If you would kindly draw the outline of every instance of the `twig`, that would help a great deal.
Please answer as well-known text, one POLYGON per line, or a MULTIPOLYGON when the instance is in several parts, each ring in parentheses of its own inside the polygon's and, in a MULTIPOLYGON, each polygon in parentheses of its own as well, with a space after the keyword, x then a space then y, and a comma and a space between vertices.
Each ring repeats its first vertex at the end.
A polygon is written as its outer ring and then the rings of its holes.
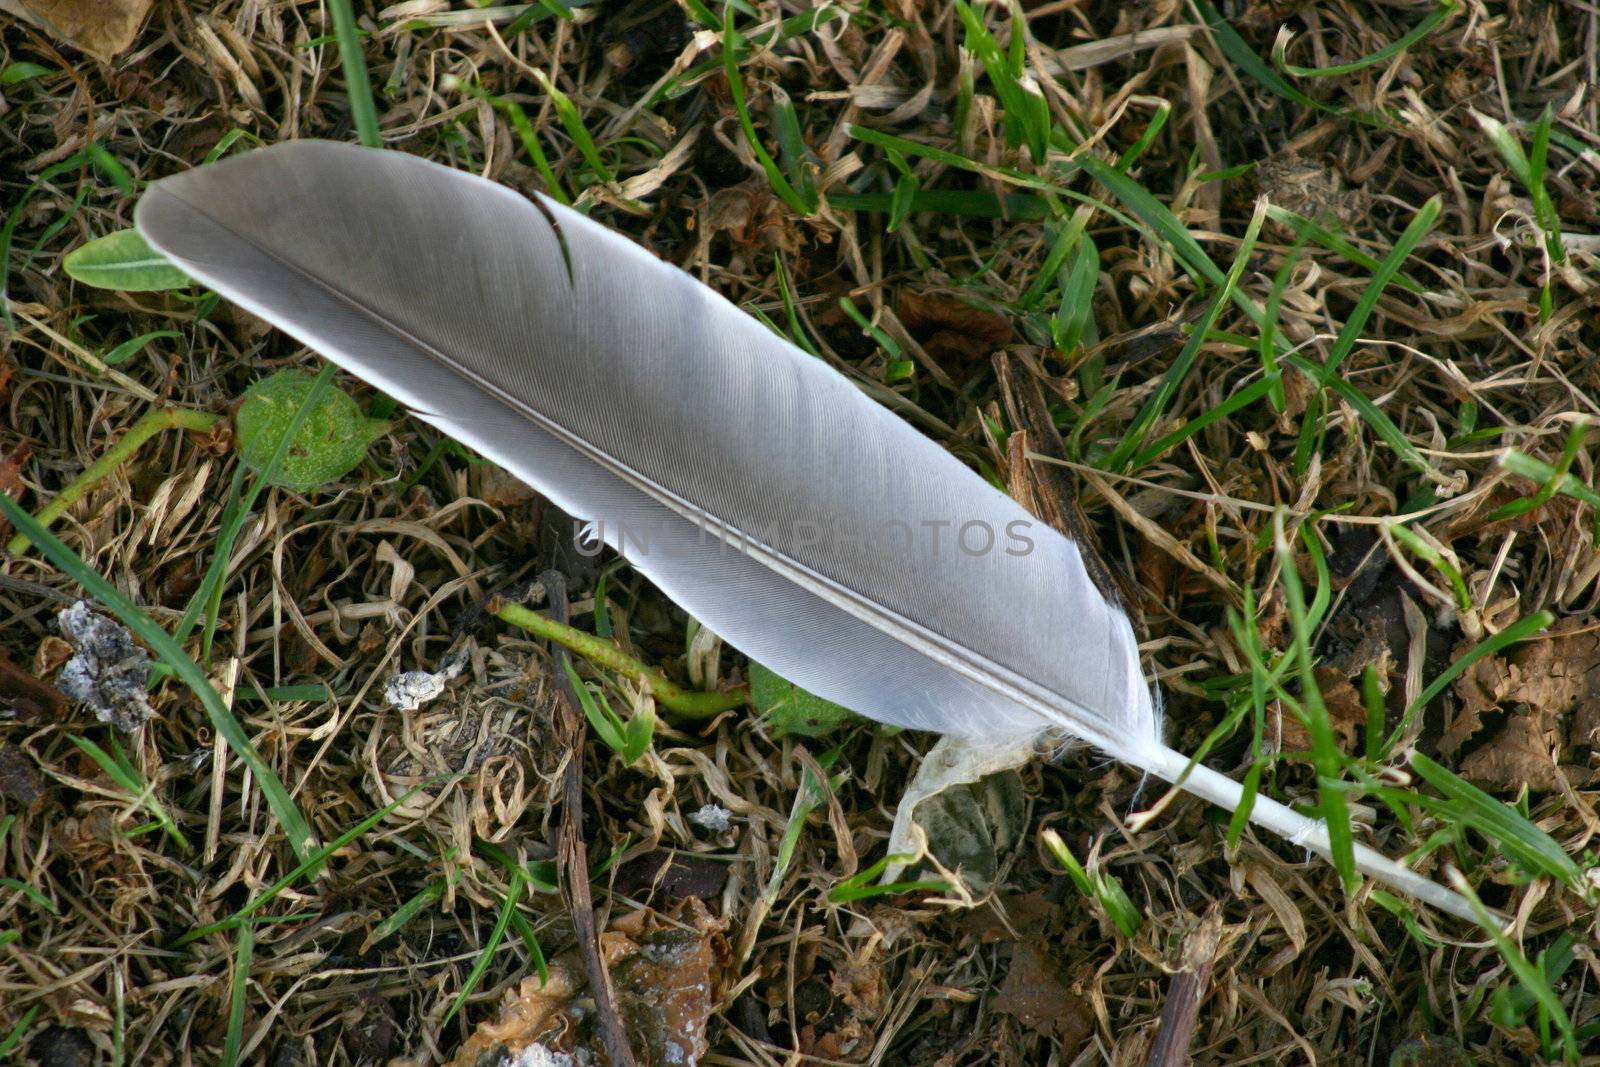
POLYGON ((1198 927, 1186 937, 1183 948, 1183 969, 1172 977, 1162 1011, 1157 1034, 1147 1061, 1147 1067, 1186 1067, 1191 1061, 1190 1048, 1196 1027, 1199 1009, 1208 992, 1213 968, 1221 949, 1222 918, 1220 909, 1214 904, 1207 912, 1198 927))
MULTIPOLYGON (((586 846, 582 836, 582 777, 585 725, 565 670, 565 649, 556 652, 559 663, 555 672, 560 712, 559 732, 569 754, 564 776, 564 800, 558 854, 562 877, 562 890, 577 936, 577 949, 583 960, 595 1006, 597 1022, 611 1067, 635 1067, 635 1060, 615 1004, 612 982, 601 957, 590 889, 586 846)), ((564 576, 557 571, 549 571, 540 576, 559 626, 565 626, 566 601, 564 576)))

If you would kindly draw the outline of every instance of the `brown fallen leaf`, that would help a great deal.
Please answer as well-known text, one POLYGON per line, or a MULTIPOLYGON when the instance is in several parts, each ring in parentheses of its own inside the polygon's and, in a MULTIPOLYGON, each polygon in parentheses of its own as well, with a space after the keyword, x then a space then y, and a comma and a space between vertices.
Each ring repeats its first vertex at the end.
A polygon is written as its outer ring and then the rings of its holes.
POLYGON ((0 0, 0 9, 32 23, 59 39, 82 50, 103 61, 109 61, 132 45, 151 6, 152 0, 0 0))
POLYGON ((469 470, 469 484, 473 495, 494 507, 503 508, 520 506, 534 499, 536 493, 527 484, 497 465, 489 462, 472 464, 469 470))
POLYGON ((1092 1009, 1084 998, 1071 991, 1060 977, 1052 960, 1040 946, 1030 943, 1017 943, 1013 949, 1010 967, 993 1004, 995 1011, 1011 1015, 1024 1025, 1043 1036, 1059 1038, 1063 1044, 1063 1059, 1069 1058, 1092 1032, 1093 1022, 1092 1009))
MULTIPOLYGON (((31 458, 31 448, 25 440, 8 450, 0 449, 0 493, 9 497, 14 501, 20 501, 26 487, 21 478, 21 473, 31 458)), ((6 379, 10 370, 0 363, 0 399, 4 398, 6 379)), ((11 528, 8 520, 0 518, 0 539, 8 538, 11 528)))
MULTIPOLYGON (((723 935, 724 922, 713 917, 699 900, 691 897, 668 915, 646 908, 615 920, 600 934, 601 950, 614 986, 617 1007, 641 1067, 694 1067, 709 1049, 709 1018, 722 993, 722 974, 732 954, 723 935)), ((552 1063, 604 1061, 582 961, 573 952, 549 961, 549 983, 530 977, 505 996, 498 1018, 482 1023, 456 1051, 451 1067, 477 1067, 484 1062, 552 1063)))
POLYGON ((1600 779, 1600 772, 1583 766, 1560 764, 1563 749, 1569 746, 1600 747, 1600 629, 1588 618, 1563 619, 1542 639, 1525 642, 1503 656, 1487 657, 1473 664, 1455 683, 1454 690, 1460 706, 1440 738, 1439 750, 1447 756, 1461 751, 1482 731, 1486 715, 1496 712, 1509 713, 1505 726, 1492 739, 1468 752, 1460 762, 1461 774, 1481 784, 1511 789, 1526 787, 1544 792, 1561 789, 1563 777, 1571 785, 1584 786, 1600 779))
POLYGON ((802 1056, 833 1063, 855 1063, 863 1061, 873 1050, 874 1029, 872 1023, 852 1016, 837 1024, 808 1022, 800 1027, 798 1049, 802 1056))
POLYGON ((45 791, 31 757, 22 750, 12 745, 0 745, 0 797, 18 803, 28 812, 35 812, 42 806, 45 791))
MULTIPOLYGON (((1260 194, 1269 197, 1274 203, 1318 221, 1351 223, 1362 211, 1363 199, 1359 191, 1346 189, 1339 172, 1317 160, 1288 151, 1258 162, 1256 175, 1260 194)), ((1275 224, 1281 230, 1286 229, 1285 224, 1275 224)))
POLYGON ((981 905, 965 913, 958 921, 958 927, 963 934, 977 938, 986 945, 1022 937, 1039 937, 1045 934, 1052 922, 1059 919, 1062 910, 1041 891, 1036 890, 1027 894, 1000 891, 994 894, 981 905))
POLYGON ((1477 784, 1514 791, 1524 786, 1539 793, 1561 791, 1563 779, 1576 786, 1589 785, 1595 778, 1595 771, 1575 766, 1559 767, 1555 754, 1558 750, 1559 737, 1549 716, 1530 713, 1511 718, 1492 742, 1477 749, 1462 759, 1459 769, 1462 776, 1477 784))
POLYGON ((884 960, 880 943, 868 940, 854 953, 835 967, 829 979, 831 994, 859 1019, 868 1020, 879 1018, 882 1014, 890 992, 884 972, 884 960))
POLYGON ((614 890, 629 896, 642 898, 648 894, 659 894, 667 901, 675 902, 688 897, 696 897, 706 900, 718 898, 727 882, 729 869, 727 863, 689 853, 681 853, 666 849, 657 849, 631 860, 619 869, 614 890))
POLYGON ((616 989, 618 1003, 641 1065, 693 1067, 709 1049, 709 1018, 719 996, 720 973, 732 955, 722 933, 725 924, 712 916, 698 898, 688 896, 669 919, 647 908, 614 921, 600 939, 616 989), (631 943, 631 951, 619 956, 611 955, 622 947, 618 938, 631 943))
POLYGON ((988 357, 994 349, 1010 340, 1013 335, 1010 323, 1002 316, 946 295, 902 292, 896 302, 896 313, 910 334, 918 340, 931 358, 942 365, 967 363, 988 357))
MULTIPOLYGON (((1318 665, 1316 669, 1316 680, 1331 723, 1336 733, 1340 748, 1347 753, 1355 754, 1357 735, 1366 722, 1366 707, 1361 695, 1352 682, 1342 671, 1318 665)), ((1282 745, 1283 750, 1303 752, 1313 747, 1308 727, 1292 714, 1284 712, 1280 704, 1279 708, 1282 745)))
POLYGON ((31 721, 52 721, 60 718, 67 704, 67 696, 0 653, 0 709, 8 710, 16 717, 31 721))
POLYGON ((564 1013, 582 986, 581 969, 571 970, 561 961, 552 961, 548 968, 549 980, 542 983, 537 976, 526 979, 504 995, 499 1016, 495 1020, 484 1022, 459 1046, 450 1067, 476 1067, 498 1048, 504 1055, 486 1061, 497 1064, 507 1057, 516 1058, 536 1044, 548 1048, 570 1034, 571 1025, 564 1013))
POLYGON ((1367 711, 1363 697, 1349 677, 1338 671, 1320 667, 1316 671, 1316 679, 1332 724, 1338 736, 1340 747, 1348 753, 1355 754, 1357 736, 1366 723, 1367 711))

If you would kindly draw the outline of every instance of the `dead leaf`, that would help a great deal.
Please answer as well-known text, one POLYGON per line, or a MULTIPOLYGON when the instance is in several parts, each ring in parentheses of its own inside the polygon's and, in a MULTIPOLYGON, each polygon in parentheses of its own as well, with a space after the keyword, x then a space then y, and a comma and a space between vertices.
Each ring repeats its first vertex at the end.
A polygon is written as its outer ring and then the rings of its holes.
MULTIPOLYGON (((563 1013, 583 984, 560 960, 549 964, 549 981, 542 984, 537 976, 526 979, 503 997, 499 1018, 483 1022, 459 1047, 451 1063, 452 1067, 475 1067, 498 1048, 507 1057, 520 1057, 534 1045, 542 1045, 545 1039, 554 1040, 570 1029, 570 1022, 563 1013)), ((487 1062, 501 1063, 504 1057, 495 1057, 487 1062)))
POLYGON ((793 225, 786 207, 762 180, 756 179, 740 185, 720 190, 711 197, 702 216, 703 233, 701 241, 708 241, 717 232, 726 232, 738 246, 749 247, 758 245, 779 249, 790 255, 798 254, 804 243, 803 234, 793 225))
POLYGON ((1600 747, 1600 631, 1590 619, 1576 617, 1560 621, 1544 639, 1525 642, 1503 656, 1486 657, 1471 666, 1454 684, 1459 708, 1440 739, 1439 748, 1447 756, 1462 750, 1483 728, 1485 718, 1492 713, 1506 713, 1509 717, 1502 731, 1464 756, 1459 767, 1464 776, 1481 784, 1513 789, 1523 786, 1540 791, 1560 790, 1563 780, 1582 787, 1600 779, 1600 773, 1584 766, 1559 764, 1565 746, 1600 747))
POLYGON ((534 490, 525 483, 497 465, 489 462, 472 464, 469 470, 469 480, 473 495, 496 508, 514 507, 528 503, 536 496, 534 490))
MULTIPOLYGON (((1366 710, 1364 700, 1349 678, 1340 671, 1320 666, 1316 670, 1316 680, 1330 721, 1336 733, 1339 746, 1345 753, 1356 754, 1358 734, 1366 722, 1366 710)), ((1283 748, 1288 751, 1305 751, 1313 747, 1308 727, 1298 718, 1279 705, 1277 711, 1281 718, 1280 728, 1283 748)))
POLYGON ((42 638, 33 658, 32 667, 33 675, 40 680, 52 675, 73 656, 73 649, 70 643, 55 634, 47 634, 42 638))
POLYGON ((994 349, 1011 340, 1013 333, 1009 321, 995 313, 966 303, 948 295, 902 292, 896 302, 896 313, 910 334, 918 340, 931 358, 942 365, 967 363, 988 357, 994 349))
POLYGON ((1490 744, 1478 748, 1463 759, 1459 769, 1462 776, 1478 784, 1510 790, 1526 787, 1539 792, 1561 791, 1563 778, 1575 785, 1587 785, 1594 777, 1594 772, 1582 767, 1558 767, 1554 754, 1559 743, 1547 715, 1529 713, 1512 718, 1490 744))
MULTIPOLYGON (((1356 219, 1362 209, 1363 199, 1358 191, 1346 190, 1338 172, 1320 162, 1289 151, 1260 161, 1257 167, 1257 178, 1260 195, 1270 198, 1273 203, 1318 221, 1350 223, 1356 219)), ((1274 227, 1286 232, 1287 225, 1274 223, 1274 227)))
POLYGON ((1036 890, 1027 894, 1000 891, 993 894, 981 905, 962 916, 958 925, 963 934, 975 937, 987 945, 1020 937, 1038 937, 1044 935, 1052 921, 1060 917, 1061 909, 1041 891, 1036 890))
POLYGON ((31 758, 18 747, 3 744, 0 748, 0 797, 16 802, 29 812, 36 812, 42 804, 45 794, 44 788, 31 758))
POLYGON ((889 994, 879 942, 868 940, 857 951, 835 968, 829 979, 831 993, 848 1008, 858 1019, 871 1020, 881 1016, 889 994))
POLYGON ((647 908, 615 921, 601 937, 603 953, 610 938, 625 937, 633 943, 633 951, 609 964, 621 1011, 642 1065, 661 1067, 693 1067, 709 1049, 709 1018, 719 998, 719 974, 732 954, 722 934, 724 923, 714 918, 697 898, 688 897, 669 920, 647 908))
POLYGON ((996 1011, 1014 1016, 1021 1023, 1043 1036, 1061 1038, 1064 1049, 1072 1048, 1069 1037, 1079 1046, 1092 1030, 1092 1012, 1086 1000, 1069 989, 1059 976, 1053 962, 1041 947, 1030 942, 1014 945, 1009 970, 993 1005, 996 1011))
POLYGON ((728 880, 729 867, 727 863, 692 854, 662 848, 646 853, 626 863, 619 869, 614 889, 625 895, 642 898, 645 894, 659 894, 667 900, 674 902, 690 897, 712 900, 720 896, 728 880))
POLYGON ((973 865, 986 866, 991 877, 997 861, 995 831, 1003 829, 1008 836, 1011 829, 991 826, 979 798, 989 793, 979 783, 1026 764, 1034 756, 1034 741, 1014 738, 999 747, 991 743, 980 744, 947 734, 929 750, 900 800, 887 847, 888 854, 912 857, 907 861, 889 863, 880 881, 885 884, 898 880, 903 870, 925 859, 935 859, 942 865, 941 876, 952 882, 951 892, 986 892, 989 883, 973 865), (960 873, 973 885, 962 886, 946 859, 968 864, 960 873), (947 832, 956 836, 948 840, 936 839, 947 832), (969 853, 955 859, 951 851, 969 853), (975 850, 963 849, 964 844, 977 846, 975 850), (987 826, 989 841, 982 841, 987 826), (988 863, 982 863, 986 850, 988 863))
POLYGON ((1349 677, 1338 671, 1318 666, 1315 673, 1330 720, 1338 736, 1340 746, 1346 753, 1355 754, 1357 736, 1366 723, 1367 713, 1364 699, 1349 677))
POLYGON ((60 718, 68 698, 54 687, 27 671, 0 652, 0 709, 8 710, 16 717, 33 721, 52 721, 60 718))
POLYGON ((47 32, 103 61, 109 61, 132 45, 149 10, 152 0, 0 0, 0 8, 38 26, 47 32))
POLYGON ((851 1017, 842 1023, 820 1030, 817 1023, 809 1022, 801 1027, 798 1045, 801 1055, 825 1062, 842 1063, 860 1062, 872 1052, 874 1031, 872 1023, 851 1017))
MULTIPOLYGON (((709 1049, 709 1018, 722 994, 722 974, 732 954, 723 935, 724 923, 710 914, 699 900, 691 897, 669 915, 645 908, 613 921, 600 935, 600 949, 613 981, 616 1004, 641 1067, 694 1067, 709 1049)), ((479 1067, 481 1063, 558 1064, 601 1062, 602 1044, 594 1028, 593 1004, 585 994, 584 969, 574 953, 550 961, 548 985, 530 977, 505 997, 499 1018, 481 1025, 457 1050, 451 1067, 479 1067)))
MULTIPOLYGON (((24 440, 8 452, 0 450, 0 495, 8 496, 14 501, 20 501, 26 488, 21 478, 21 473, 31 458, 31 448, 24 440)), ((4 398, 9 370, 4 364, 0 364, 0 401, 4 398)), ((11 530, 10 521, 0 517, 0 540, 7 538, 11 530)))

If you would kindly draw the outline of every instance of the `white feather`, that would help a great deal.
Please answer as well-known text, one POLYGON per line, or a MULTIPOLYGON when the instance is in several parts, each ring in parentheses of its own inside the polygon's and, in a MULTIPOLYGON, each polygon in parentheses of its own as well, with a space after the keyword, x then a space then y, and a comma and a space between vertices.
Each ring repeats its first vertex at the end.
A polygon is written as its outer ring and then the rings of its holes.
MULTIPOLYGON (((517 473, 573 515, 585 520, 673 599, 736 647, 809 690, 886 723, 1009 744, 1051 729, 1065 732, 1227 808, 1239 804, 1240 786, 1164 746, 1128 618, 1094 587, 1076 545, 1033 517, 825 364, 782 340, 700 283, 610 231, 546 199, 536 205, 499 185, 404 155, 307 140, 256 152, 155 183, 136 209, 140 232, 190 274, 415 409, 419 417, 517 473)), ((1364 848, 1360 869, 1451 912, 1471 917, 1464 899, 1364 848)), ((1313 849, 1328 851, 1325 828, 1266 798, 1257 798, 1251 819, 1313 849)))

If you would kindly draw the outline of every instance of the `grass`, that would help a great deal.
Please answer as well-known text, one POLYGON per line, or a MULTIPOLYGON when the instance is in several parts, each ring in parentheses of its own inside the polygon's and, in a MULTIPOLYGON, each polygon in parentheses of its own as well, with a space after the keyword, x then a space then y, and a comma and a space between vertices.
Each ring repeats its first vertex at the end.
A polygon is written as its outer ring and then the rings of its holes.
MULTIPOLYGON (((134 804, 146 808, 154 821, 153 826, 168 834, 184 852, 192 852, 192 847, 172 818, 154 795, 152 787, 140 781, 137 769, 132 765, 119 743, 113 737, 111 751, 107 752, 92 740, 70 735, 69 740, 101 767, 102 771, 127 793, 134 804)), ((142 828, 130 832, 142 832, 142 828)))
POLYGON ((1215 903, 1227 930, 1189 1048, 1196 1062, 1401 1062, 1412 1038, 1476 1064, 1569 1059, 1594 1040, 1600 1013, 1588 983, 1593 752, 1575 733, 1581 716, 1518 688, 1457 751, 1440 747, 1475 676, 1567 637, 1599 604, 1600 497, 1595 485, 1594 195, 1600 121, 1585 83, 1593 12, 1567 2, 1479 15, 1453 3, 1336 7, 935 4, 467 4, 386 20, 383 5, 331 0, 323 12, 227 23, 226 55, 179 47, 152 28, 110 67, 26 33, 6 35, 0 229, 0 483, 14 551, 0 563, 0 650, 27 672, 52 672, 54 597, 93 596, 159 660, 155 724, 116 740, 75 707, 58 719, 0 718, 0 777, 21 764, 41 783, 37 805, 0 787, 0 1059, 56 1028, 87 1028, 131 1063, 187 1037, 203 1059, 253 1063, 310 1042, 326 1062, 449 1056, 510 988, 572 950, 553 862, 563 760, 548 714, 552 640, 654 697, 653 725, 594 700, 582 773, 592 887, 603 926, 666 896, 627 880, 652 849, 730 876, 702 898, 732 944, 709 1029, 713 1057, 733 1063, 837 1058, 846 1039, 885 1062, 1143 1060, 1195 919, 1215 903), (428 429, 400 416, 360 470, 319 493, 287 493, 240 466, 226 440, 230 405, 270 369, 310 363, 298 346, 201 293, 101 293, 73 283, 61 260, 92 237, 122 230, 146 181, 284 136, 294 131, 414 153, 575 204, 691 272, 878 395, 1000 486, 1026 483, 993 357, 905 319, 906 293, 999 315, 1015 330, 1006 350, 1038 383, 1103 558, 1130 593, 1174 745, 1245 782, 1239 813, 1176 802, 1135 833, 1119 820, 1149 801, 1134 773, 1078 752, 1021 771, 1027 816, 1010 839, 985 794, 974 826, 1002 859, 991 910, 945 911, 951 887, 915 868, 884 884, 894 807, 928 741, 856 727, 817 742, 775 738, 746 712, 745 662, 728 648, 686 670, 683 615, 626 566, 571 580, 572 626, 490 596, 553 565, 559 521, 428 429), (1355 879, 1346 849, 1358 840, 1406 858, 1485 904, 1483 930, 1464 929, 1355 879), (1091 1000, 1084 1037, 1040 1034, 1005 1008, 1010 945, 1044 945, 1068 993, 1091 1000), (1249 833, 1244 816, 1262 793, 1325 815, 1335 828, 1335 865, 1249 833), (1521 788, 1468 773, 1527 715, 1569 789, 1521 788), (472 665, 437 702, 403 713, 381 697, 395 671, 435 668, 460 646, 472 665), (687 137, 689 156, 647 194, 620 194, 687 137), (355 1017, 379 1004, 394 1022, 389 1047, 371 1049, 355 1017), (1310 175, 1285 193, 1266 173, 1287 159, 1310 175), (729 813, 725 832, 692 821, 705 807, 729 813), (777 1006, 827 1002, 807 1019, 777 1006))

